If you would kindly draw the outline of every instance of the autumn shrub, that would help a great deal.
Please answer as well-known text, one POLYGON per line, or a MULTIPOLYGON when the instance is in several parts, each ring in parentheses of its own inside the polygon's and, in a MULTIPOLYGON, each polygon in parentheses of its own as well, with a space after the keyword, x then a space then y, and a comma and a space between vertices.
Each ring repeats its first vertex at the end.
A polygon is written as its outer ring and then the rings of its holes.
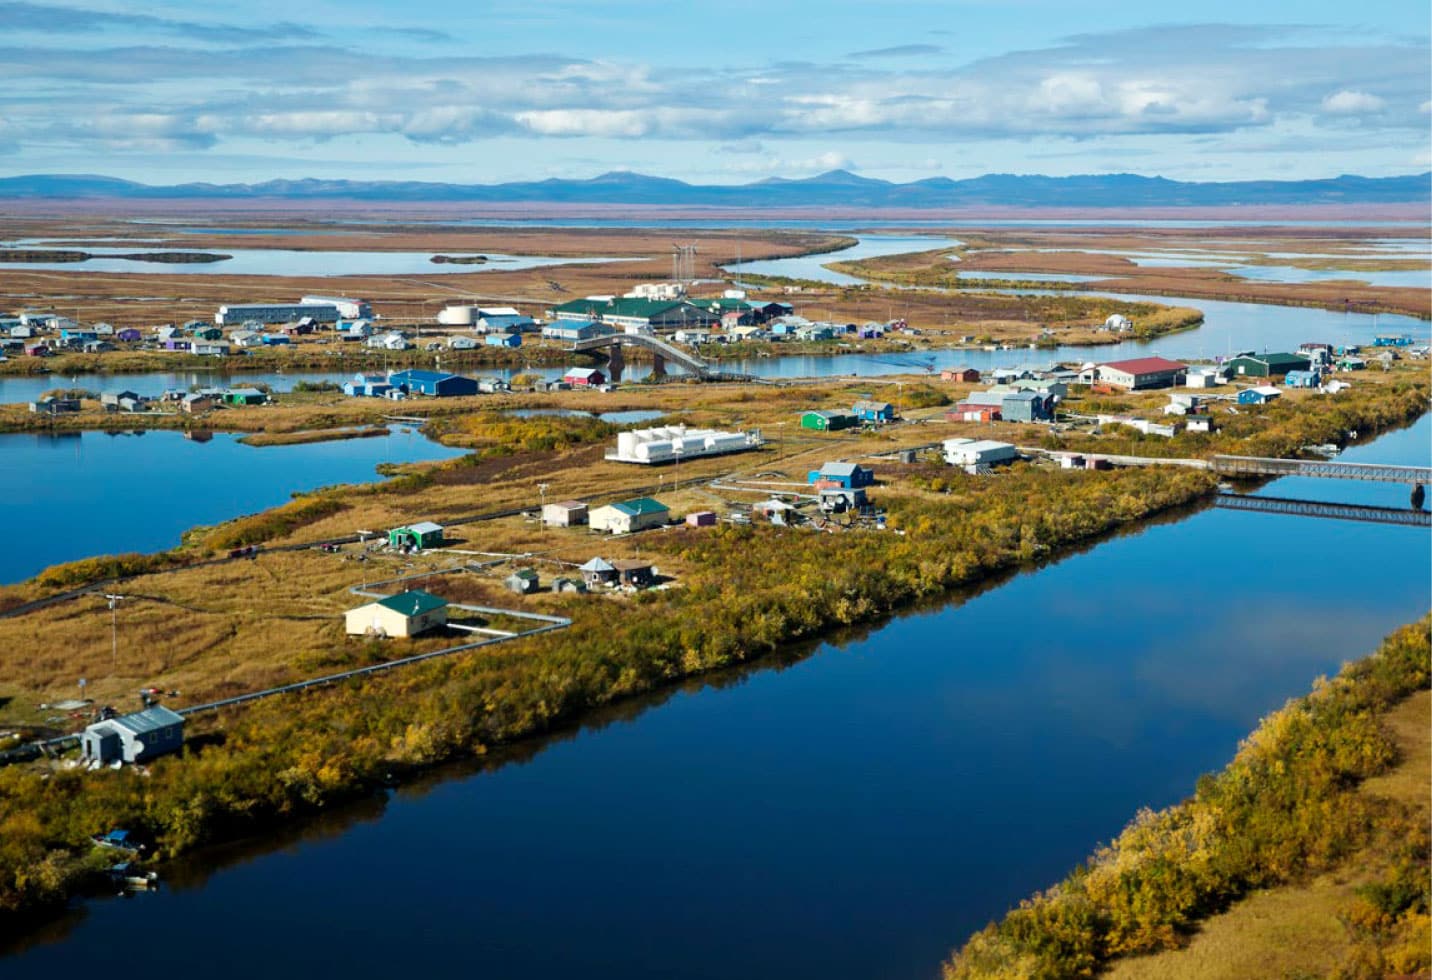
MULTIPOLYGON (((946 980, 1000 977, 1091 977, 1110 956, 1168 948, 1181 942, 1192 924, 1252 889, 1285 882, 1308 872, 1331 867, 1368 839, 1379 813, 1369 798, 1354 791, 1359 781, 1392 765, 1396 748, 1378 719, 1397 701, 1428 686, 1431 616, 1391 634, 1377 651, 1265 718, 1222 772, 1200 778, 1193 798, 1162 811, 1142 811, 1118 838, 1057 887, 1027 901, 975 936, 945 965, 946 980)), ((1426 905, 1425 866, 1365 891, 1344 919, 1359 930, 1384 931, 1402 915, 1417 916, 1426 905)))

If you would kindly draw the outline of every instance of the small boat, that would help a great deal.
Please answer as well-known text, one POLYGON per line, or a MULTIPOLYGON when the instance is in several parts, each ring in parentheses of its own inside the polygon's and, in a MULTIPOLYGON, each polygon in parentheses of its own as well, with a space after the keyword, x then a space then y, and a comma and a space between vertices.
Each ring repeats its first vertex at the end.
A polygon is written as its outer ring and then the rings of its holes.
POLYGON ((130 862, 126 861, 109 868, 107 873, 111 881, 131 890, 149 890, 158 887, 159 877, 157 872, 138 869, 130 862))

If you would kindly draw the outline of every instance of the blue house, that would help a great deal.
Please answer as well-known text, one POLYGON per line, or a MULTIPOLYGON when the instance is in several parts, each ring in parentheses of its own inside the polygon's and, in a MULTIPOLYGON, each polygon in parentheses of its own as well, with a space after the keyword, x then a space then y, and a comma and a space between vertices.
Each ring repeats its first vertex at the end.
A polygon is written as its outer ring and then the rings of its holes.
POLYGON ((1237 395, 1237 403, 1242 404, 1264 404, 1281 396, 1281 392, 1276 387, 1268 386, 1259 386, 1240 390, 1237 395))
POLYGON ((852 411, 862 422, 886 423, 894 420, 895 416, 893 405, 887 403, 863 399, 854 403, 852 411))
POLYGON ((1292 370, 1285 375, 1284 383, 1286 387, 1316 388, 1321 384, 1321 374, 1316 370, 1292 370))
POLYGON ((808 482, 812 484, 823 481, 832 482, 845 489, 855 489, 871 486, 875 483, 873 470, 858 464, 841 462, 828 462, 819 469, 808 473, 808 482))
POLYGON ((479 386, 475 379, 441 372, 414 369, 394 372, 388 378, 389 384, 409 394, 420 394, 435 397, 447 397, 469 395, 477 395, 479 386))
POLYGON ((496 333, 486 335, 486 344, 490 346, 500 346, 512 348, 516 348, 522 346, 522 338, 520 334, 512 333, 513 334, 496 333))

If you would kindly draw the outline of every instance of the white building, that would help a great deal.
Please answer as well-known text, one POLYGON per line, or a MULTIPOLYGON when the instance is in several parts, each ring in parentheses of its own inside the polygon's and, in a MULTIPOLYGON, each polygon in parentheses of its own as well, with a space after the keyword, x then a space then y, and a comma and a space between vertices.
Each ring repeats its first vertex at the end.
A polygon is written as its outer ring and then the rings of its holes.
POLYGON ((635 430, 619 433, 616 452, 607 453, 605 458, 614 461, 642 464, 659 464, 700 457, 742 452, 760 448, 763 442, 759 431, 741 432, 728 432, 704 429, 690 429, 682 425, 635 430))
POLYGON ((990 466, 1013 461, 1018 455, 1016 448, 1011 444, 990 440, 978 440, 967 438, 953 438, 944 441, 943 445, 946 461, 951 465, 960 466, 972 471, 981 466, 990 466))
POLYGON ((680 299, 686 295, 686 286, 681 283, 643 283, 636 286, 625 295, 629 297, 659 300, 675 300, 680 299))
POLYGON ((346 319, 372 318, 374 314, 368 301, 343 297, 325 296, 303 296, 300 301, 301 305, 331 306, 337 309, 340 317, 346 319))

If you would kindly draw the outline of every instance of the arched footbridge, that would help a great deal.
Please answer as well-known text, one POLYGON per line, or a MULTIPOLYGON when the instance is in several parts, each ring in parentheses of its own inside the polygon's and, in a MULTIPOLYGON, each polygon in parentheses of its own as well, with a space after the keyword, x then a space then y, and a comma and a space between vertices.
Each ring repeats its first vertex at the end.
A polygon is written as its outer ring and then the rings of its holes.
POLYGON ((577 353, 592 353, 609 349, 610 353, 613 380, 619 380, 622 363, 620 352, 621 347, 640 347, 651 352, 654 359, 653 373, 659 376, 664 375, 667 364, 674 364, 690 375, 704 381, 747 381, 756 380, 747 375, 727 373, 717 370, 695 354, 653 335, 623 333, 577 341, 570 350, 577 353))

